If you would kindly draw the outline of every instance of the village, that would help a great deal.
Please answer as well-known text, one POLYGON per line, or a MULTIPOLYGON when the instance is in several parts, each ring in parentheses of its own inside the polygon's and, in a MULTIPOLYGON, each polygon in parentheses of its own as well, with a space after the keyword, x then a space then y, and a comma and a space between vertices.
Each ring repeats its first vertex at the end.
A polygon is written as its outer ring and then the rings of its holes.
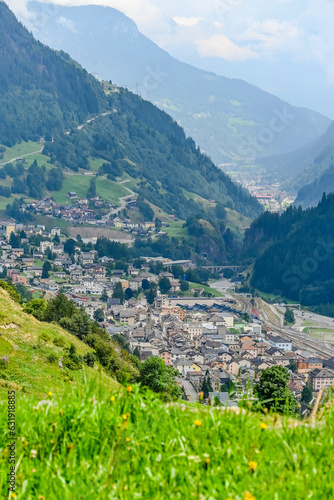
POLYGON ((49 231, 43 226, 19 224, 9 220, 0 222, 0 268, 1 278, 10 279, 13 284, 24 289, 30 298, 51 297, 59 293, 63 293, 86 311, 92 320, 96 321, 114 338, 143 361, 152 356, 160 356, 166 365, 174 367, 177 383, 183 388, 186 399, 195 402, 201 397, 209 404, 219 404, 237 406, 240 399, 249 395, 262 370, 277 365, 287 367, 290 372, 289 388, 300 402, 304 387, 310 387, 314 397, 320 389, 334 385, 334 358, 329 358, 310 348, 302 348, 300 343, 279 335, 256 315, 245 313, 240 306, 238 295, 231 282, 231 292, 225 295, 207 292, 214 289, 200 284, 191 288, 185 278, 188 271, 196 267, 192 260, 174 261, 161 257, 146 257, 137 262, 130 262, 120 268, 111 257, 100 256, 92 244, 89 251, 82 251, 83 246, 63 235, 60 228, 54 227, 49 231))

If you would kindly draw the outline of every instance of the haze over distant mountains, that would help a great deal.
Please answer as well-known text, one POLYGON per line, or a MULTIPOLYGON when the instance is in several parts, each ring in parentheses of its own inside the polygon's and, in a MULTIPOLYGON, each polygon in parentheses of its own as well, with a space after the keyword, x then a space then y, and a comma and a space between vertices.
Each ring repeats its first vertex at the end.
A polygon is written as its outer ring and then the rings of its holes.
POLYGON ((54 48, 66 50, 89 71, 139 93, 172 115, 210 156, 218 164, 231 162, 252 163, 258 158, 287 153, 305 146, 323 134, 330 124, 330 120, 321 114, 302 108, 296 108, 265 92, 241 80, 233 80, 200 70, 176 60, 139 32, 134 22, 117 10, 100 6, 66 7, 29 2, 31 17, 23 21, 38 39, 54 48))
POLYGON ((289 180, 293 188, 298 188, 316 179, 329 165, 327 161, 329 156, 324 152, 334 141, 334 122, 332 122, 324 134, 306 146, 290 153, 278 156, 270 157, 260 160, 260 164, 265 167, 268 174, 280 181, 289 180))

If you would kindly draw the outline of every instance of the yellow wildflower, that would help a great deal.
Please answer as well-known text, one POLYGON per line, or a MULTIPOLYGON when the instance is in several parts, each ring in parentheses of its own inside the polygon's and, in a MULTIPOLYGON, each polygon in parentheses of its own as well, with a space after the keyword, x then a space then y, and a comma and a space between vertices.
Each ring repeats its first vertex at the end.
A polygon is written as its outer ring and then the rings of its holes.
POLYGON ((249 468, 253 471, 255 471, 255 468, 256 470, 258 464, 254 461, 250 461, 248 464, 249 468))
POLYGON ((123 420, 127 420, 128 416, 126 415, 124 415, 122 416, 123 420))
POLYGON ((73 449, 74 445, 72 444, 71 443, 68 447, 68 449, 73 449))
POLYGON ((115 401, 115 397, 113 396, 111 396, 110 401, 113 403, 115 401))
POLYGON ((202 421, 200 420, 195 420, 195 422, 194 422, 197 427, 202 425, 202 421))
POLYGON ((130 437, 126 437, 126 442, 130 442, 131 438, 130 440, 130 437))
POLYGON ((205 463, 208 464, 210 463, 210 458, 206 458, 205 463))
POLYGON ((133 387, 129 386, 127 388, 127 392, 130 393, 131 393, 133 389, 131 388, 133 387))
POLYGON ((244 500, 256 500, 255 496, 250 493, 251 492, 245 491, 245 493, 244 500))
POLYGON ((260 425, 261 429, 266 430, 268 427, 268 425, 264 423, 261 423, 260 425))
POLYGON ((53 394, 50 390, 48 394, 50 398, 51 397, 52 397, 53 394))

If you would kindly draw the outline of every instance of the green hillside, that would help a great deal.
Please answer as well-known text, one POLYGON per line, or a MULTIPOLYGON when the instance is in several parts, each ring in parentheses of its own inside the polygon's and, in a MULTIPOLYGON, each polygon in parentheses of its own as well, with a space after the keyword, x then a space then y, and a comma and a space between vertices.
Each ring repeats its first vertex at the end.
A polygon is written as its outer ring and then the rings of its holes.
POLYGON ((245 252, 247 257, 255 260, 254 268, 252 274, 251 285, 255 288, 268 293, 294 300, 317 311, 322 314, 334 316, 334 267, 333 246, 334 228, 333 224, 334 208, 334 194, 324 195, 318 206, 303 211, 301 207, 297 208, 290 207, 281 215, 267 212, 252 223, 250 229, 245 232, 245 252))
MULTIPOLYGON (((119 500, 146 499, 257 500, 300 500, 308 498, 321 499, 334 498, 333 461, 334 456, 332 439, 334 419, 333 408, 327 409, 320 420, 300 422, 281 417, 230 411, 204 407, 198 404, 180 404, 167 405, 148 392, 140 392, 137 386, 129 387, 133 391, 105 390, 91 384, 86 384, 63 394, 56 390, 41 403, 34 397, 16 393, 16 457, 18 457, 16 499, 24 500, 94 499, 92 498, 119 500)), ((0 461, 1 467, 0 492, 8 499, 8 494, 5 474, 8 469, 8 451, 6 447, 10 439, 7 423, 7 404, 0 404, 0 461)))
POLYGON ((20 500, 47 500, 97 498, 108 500, 157 499, 247 500, 332 498, 334 493, 332 464, 334 456, 332 439, 334 419, 333 407, 326 404, 321 407, 319 419, 302 421, 273 414, 255 413, 237 408, 226 410, 181 401, 167 404, 155 394, 138 385, 121 386, 102 372, 88 367, 74 372, 58 367, 57 361, 73 343, 78 354, 84 355, 90 348, 55 324, 41 323, 28 315, 0 287, 0 494, 2 498, 16 498, 20 500), (14 495, 7 491, 10 453, 9 444, 15 441, 16 487, 14 495), (15 438, 10 432, 7 418, 15 419, 15 438), (8 405, 8 396, 13 396, 15 390, 15 413, 8 405))
POLYGON ((53 164, 76 171, 90 168, 89 158, 102 159, 105 163, 105 167, 100 167, 99 172, 109 175, 114 179, 124 173, 135 179, 140 179, 135 190, 146 199, 166 212, 184 219, 195 212, 203 210, 202 203, 186 196, 187 191, 207 200, 212 199, 249 217, 254 217, 262 211, 258 202, 250 196, 249 192, 233 182, 224 172, 217 168, 207 156, 203 155, 192 139, 186 137, 184 131, 171 117, 148 102, 124 89, 108 96, 109 106, 113 112, 92 122, 80 130, 72 130, 71 134, 55 136, 54 142, 45 142, 44 154, 49 156, 53 164))
POLYGON ((31 315, 25 314, 20 306, 11 300, 6 292, 0 287, 0 359, 7 355, 9 363, 4 366, 0 365, 0 394, 4 398, 10 388, 27 393, 32 393, 39 397, 45 397, 49 391, 61 394, 72 386, 81 385, 85 380, 90 381, 95 380, 96 383, 101 384, 107 388, 116 388, 118 384, 103 372, 99 372, 97 368, 93 369, 86 366, 85 370, 72 371, 65 368, 58 368, 58 360, 64 356, 70 345, 74 343, 78 355, 83 355, 93 350, 74 336, 54 323, 41 323, 31 315))
POLYGON ((145 199, 168 214, 173 214, 184 220, 191 215, 211 206, 186 197, 185 192, 193 193, 200 199, 215 201, 248 217, 255 218, 262 210, 257 200, 214 165, 210 158, 203 154, 192 139, 187 137, 183 129, 168 115, 150 103, 124 89, 117 89, 105 96, 101 84, 84 70, 65 53, 53 51, 36 40, 17 20, 6 4, 0 2, 0 114, 3 118, 0 127, 0 164, 24 155, 27 162, 9 166, 0 166, 0 210, 15 198, 39 199, 51 192, 58 201, 64 204, 67 192, 77 180, 79 195, 86 195, 88 180, 83 178, 69 179, 68 171, 81 172, 91 168, 105 179, 97 183, 103 198, 117 204, 124 190, 114 184, 117 177, 130 176, 136 183, 133 189, 145 199), (32 151, 34 142, 39 149, 32 151), (31 160, 34 155, 37 165, 31 160))

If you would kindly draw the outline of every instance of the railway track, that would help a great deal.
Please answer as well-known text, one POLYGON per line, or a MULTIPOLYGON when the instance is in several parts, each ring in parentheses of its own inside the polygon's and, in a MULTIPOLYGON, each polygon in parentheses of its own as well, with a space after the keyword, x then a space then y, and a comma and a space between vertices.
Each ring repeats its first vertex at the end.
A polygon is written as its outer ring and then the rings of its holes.
POLYGON ((315 352, 321 355, 324 359, 328 359, 334 356, 334 348, 325 347, 315 341, 312 341, 311 338, 306 338, 305 333, 302 338, 297 338, 300 337, 299 332, 294 333, 283 331, 281 331, 276 328, 272 328, 272 331, 282 337, 293 342, 294 345, 303 349, 311 349, 315 352))
MULTIPOLYGON (((263 317, 263 314, 260 314, 262 320, 264 324, 270 328, 272 332, 284 338, 293 342, 294 346, 304 350, 310 350, 315 353, 319 354, 324 359, 328 359, 334 356, 334 347, 332 348, 324 346, 317 341, 312 338, 298 331, 289 331, 282 329, 280 329, 269 322, 268 319, 263 317)), ((237 298, 244 308, 244 312, 250 313, 252 309, 251 303, 244 298, 238 296, 237 298)))

